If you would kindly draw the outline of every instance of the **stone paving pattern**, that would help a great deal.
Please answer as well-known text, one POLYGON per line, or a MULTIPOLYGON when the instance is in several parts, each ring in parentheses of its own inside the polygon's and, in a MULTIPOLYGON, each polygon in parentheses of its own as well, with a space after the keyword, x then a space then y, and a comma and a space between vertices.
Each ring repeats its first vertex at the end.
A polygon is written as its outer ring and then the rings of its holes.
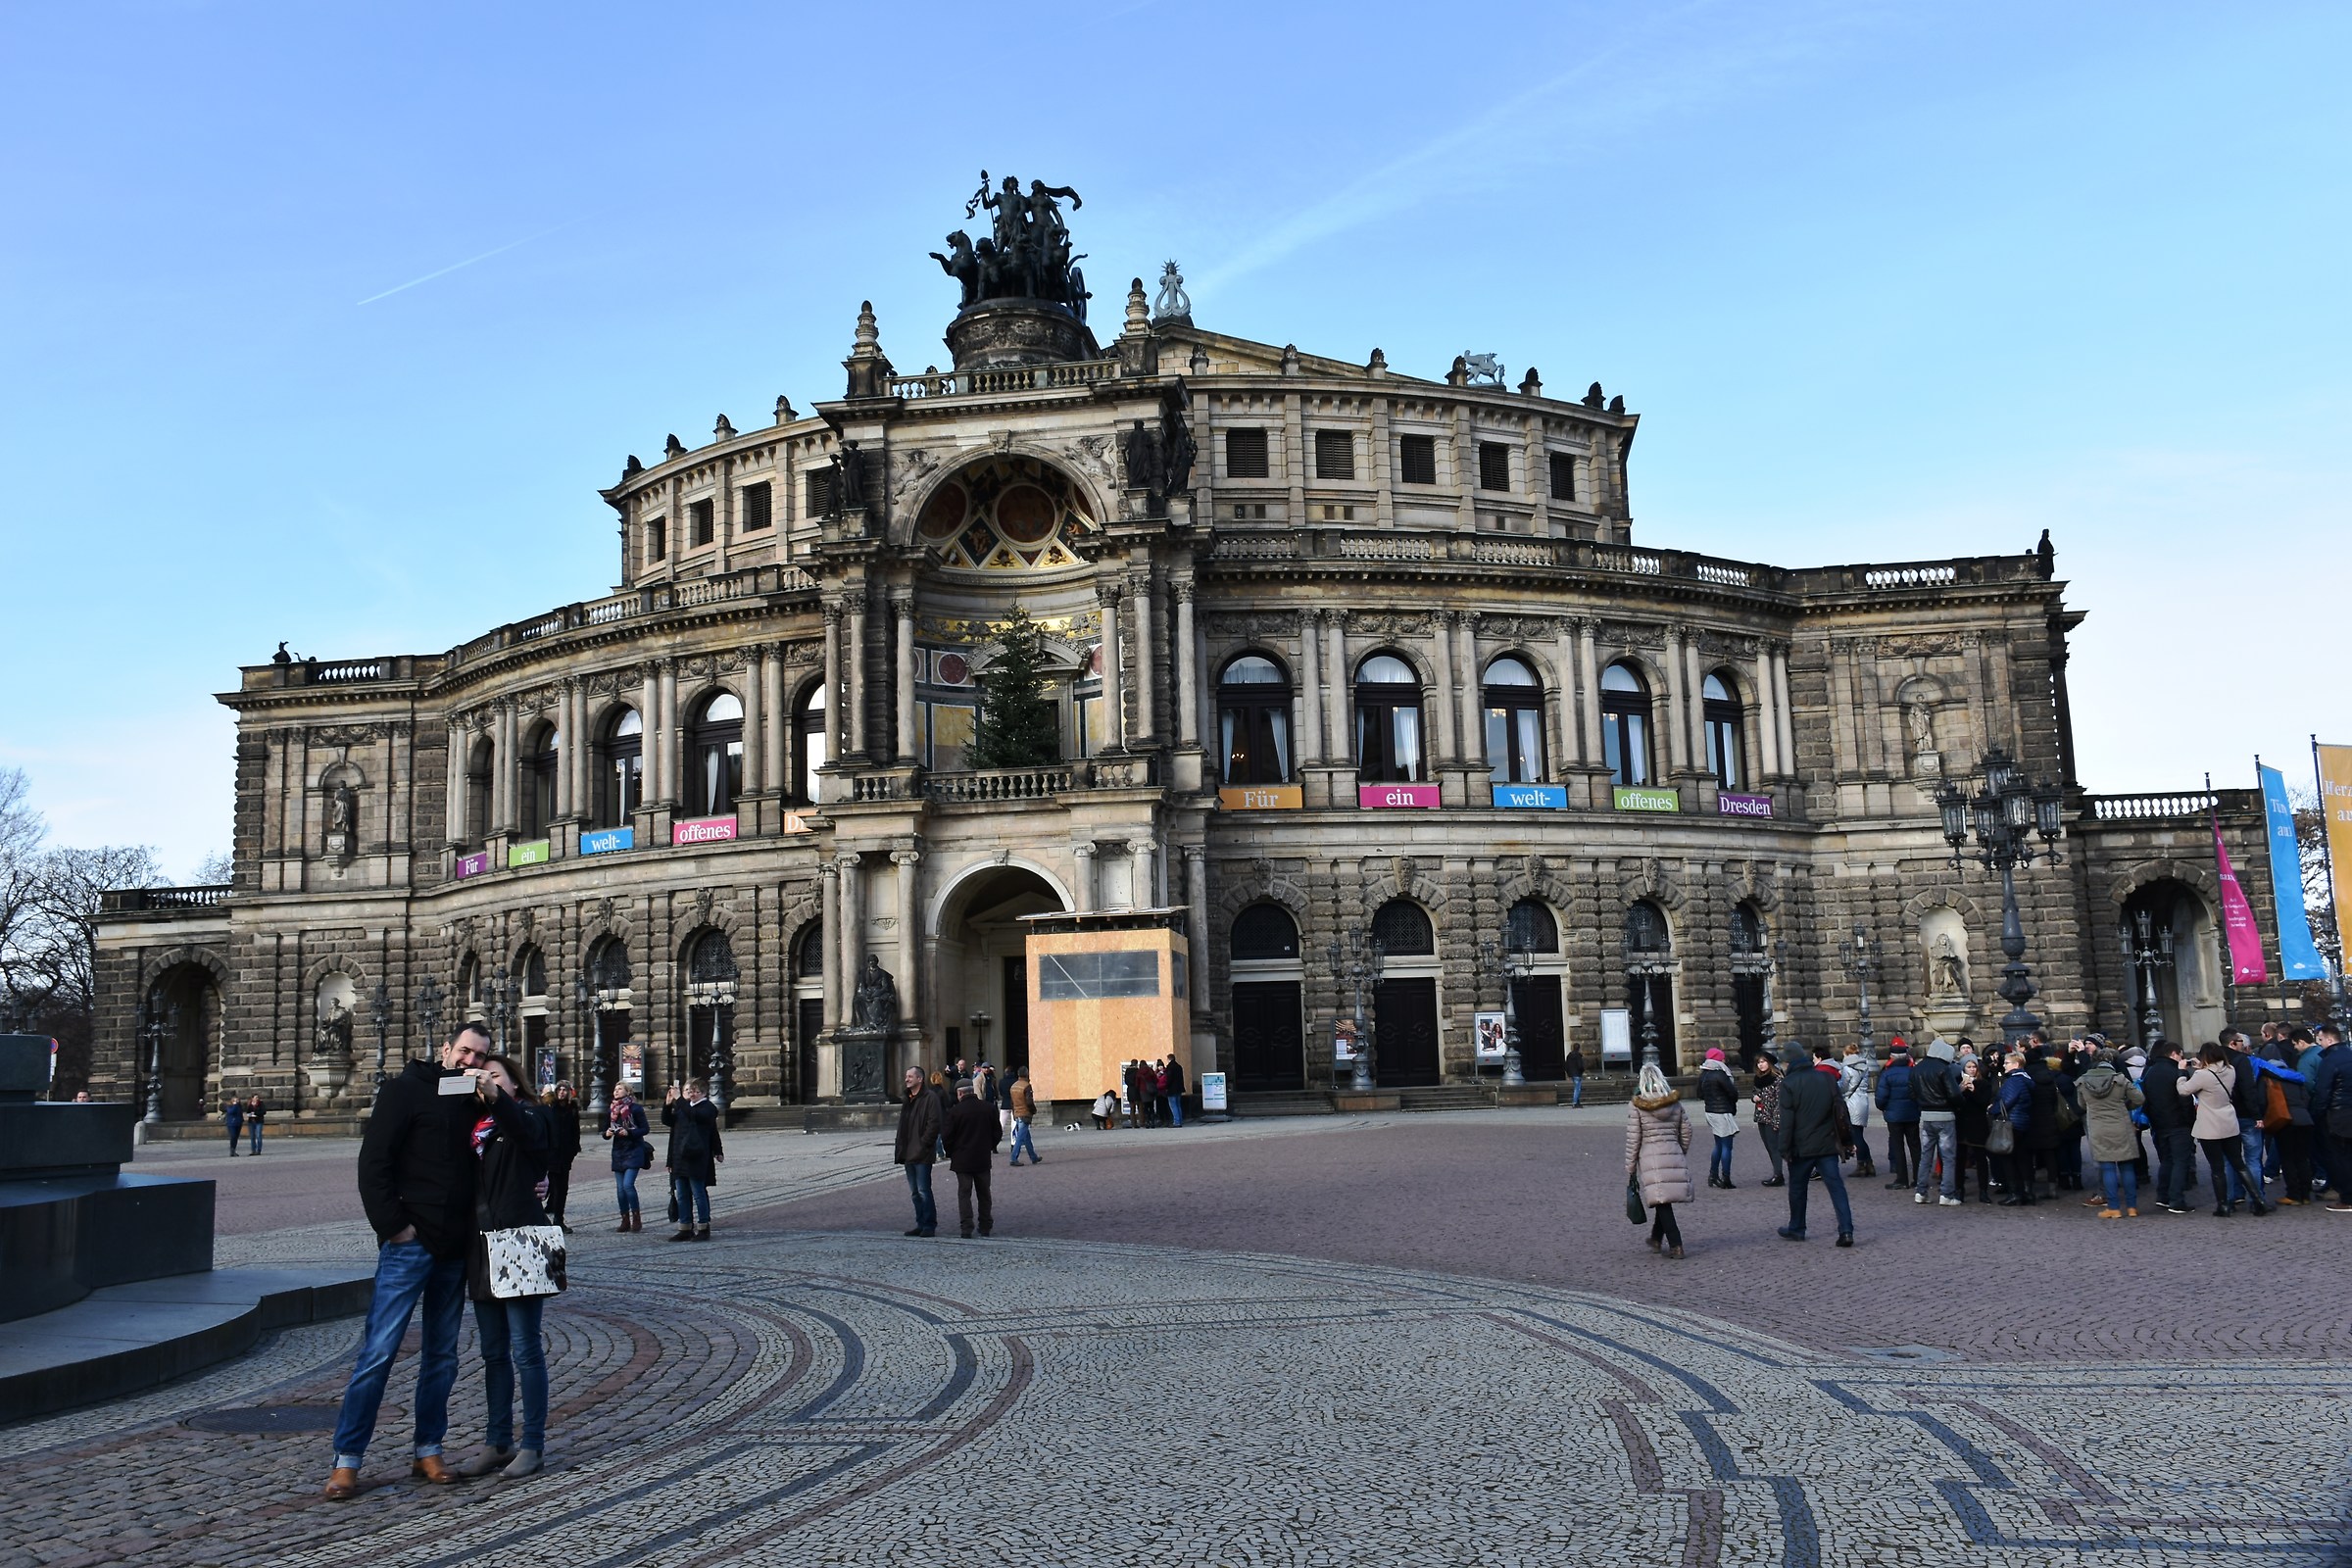
MULTIPOLYGON (((2080 1208, 1940 1210, 1860 1184, 1861 1248, 1774 1239, 1780 1193, 1746 1187, 1690 1204, 1689 1261, 1654 1259, 1620 1216, 1618 1112, 1301 1121, 1047 1139, 1047 1165, 998 1173, 998 1239, 905 1241, 906 1199, 874 1138, 743 1137, 720 1189, 719 1241, 690 1248, 598 1231, 604 1181, 582 1185, 573 1291, 548 1314, 556 1391, 548 1475, 438 1492, 404 1479, 409 1362, 394 1379, 362 1499, 320 1502, 327 1433, 219 1433, 182 1424, 249 1405, 306 1405, 330 1420, 356 1325, 318 1325, 281 1336, 247 1360, 150 1396, 0 1432, 0 1564, 779 1563, 1312 1563, 2315 1564, 2346 1560, 2343 1421, 2352 1364, 2326 1310, 2352 1220, 2308 1210, 2260 1221, 2162 1217, 2104 1225, 2080 1208)), ((348 1216, 349 1145, 223 1168, 223 1254, 367 1250, 348 1216)), ((477 1378, 461 1376, 455 1435, 481 1430, 477 1378)))

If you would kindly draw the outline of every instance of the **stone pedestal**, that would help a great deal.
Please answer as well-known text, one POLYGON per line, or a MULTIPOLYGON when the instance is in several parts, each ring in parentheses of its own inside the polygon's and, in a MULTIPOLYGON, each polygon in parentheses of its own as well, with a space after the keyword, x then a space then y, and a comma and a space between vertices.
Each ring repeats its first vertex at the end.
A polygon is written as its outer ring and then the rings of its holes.
POLYGON ((1044 301, 995 298, 962 310, 947 329, 945 337, 956 370, 992 369, 1100 359, 1102 353, 1090 329, 1067 307, 1044 301))

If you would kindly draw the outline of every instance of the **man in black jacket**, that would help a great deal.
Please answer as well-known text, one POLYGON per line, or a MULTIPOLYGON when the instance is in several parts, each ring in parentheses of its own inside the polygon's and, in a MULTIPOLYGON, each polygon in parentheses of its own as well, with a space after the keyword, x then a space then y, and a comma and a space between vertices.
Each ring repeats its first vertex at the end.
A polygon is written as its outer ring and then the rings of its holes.
POLYGON ((669 1240, 673 1242, 710 1241, 710 1187, 716 1183, 715 1165, 723 1159, 723 1140, 717 1105, 709 1099, 705 1082, 697 1079, 669 1089, 662 1118, 671 1128, 667 1157, 679 1229, 669 1240))
POLYGON ((904 1168, 915 1213, 915 1226, 904 1233, 910 1237, 930 1237, 936 1233, 937 1211, 931 1182, 943 1124, 938 1102, 918 1069, 909 1067, 905 1074, 903 1084, 903 1105, 894 1148, 894 1160, 904 1168))
POLYGON ((2181 1049, 2175 1041, 2160 1041, 2142 1072, 2143 1106, 2158 1157, 2158 1202, 2168 1213, 2186 1214, 2186 1184, 2193 1171, 2196 1151, 2192 1133, 2193 1103, 2177 1091, 2182 1075, 2181 1049))
POLYGON ((1839 1161, 1852 1140, 1837 1078, 1816 1068, 1818 1054, 1790 1041, 1795 1067, 1783 1082, 1780 1102, 1781 1143, 1788 1168, 1789 1224, 1777 1233, 1787 1240, 1804 1241, 1810 1179, 1818 1173, 1833 1200, 1838 1224, 1838 1247, 1852 1247, 1854 1223, 1839 1161))
POLYGON ((358 1188, 368 1219, 380 1241, 373 1296, 355 1370, 345 1393, 335 1436, 334 1469, 323 1494, 339 1501, 358 1494, 358 1477, 398 1348, 420 1301, 424 1315, 416 1408, 414 1476, 432 1484, 455 1484, 461 1477, 441 1459, 464 1311, 468 1254, 476 1229, 474 1207, 476 1165, 469 1140, 476 1117, 473 1077, 492 1049, 480 1024, 467 1022, 456 1029, 434 1061, 415 1060, 380 1089, 364 1134, 358 1164, 358 1188), (457 1093, 442 1092, 454 1080, 457 1093))
POLYGON ((957 1201, 960 1235, 969 1240, 974 1234, 974 1200, 977 1197, 978 1235, 988 1237, 994 1228, 991 1178, 994 1152, 1003 1136, 995 1113, 975 1096, 970 1080, 958 1081, 956 1102, 947 1118, 943 1136, 957 1185, 957 1201))

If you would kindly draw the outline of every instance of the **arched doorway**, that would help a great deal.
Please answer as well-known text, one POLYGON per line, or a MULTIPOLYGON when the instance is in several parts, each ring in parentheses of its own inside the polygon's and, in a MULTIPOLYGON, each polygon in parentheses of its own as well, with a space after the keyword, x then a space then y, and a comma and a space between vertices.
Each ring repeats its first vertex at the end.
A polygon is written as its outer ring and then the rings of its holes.
POLYGON ((1229 969, 1232 993, 1233 1087, 1237 1092, 1296 1091, 1304 1088, 1304 1039, 1302 1006, 1302 966, 1298 926, 1288 911, 1275 904, 1256 904, 1240 911, 1229 931, 1229 969))
POLYGON ((2148 1032, 2150 980, 2154 988, 2154 1014, 2164 1035, 2193 1052, 2200 1043, 2217 1039, 2229 1023, 2225 985, 2229 972, 2214 920, 2198 891, 2179 879, 2165 876, 2135 889, 2122 907, 2121 929, 2108 939, 2117 942, 2128 929, 2134 949, 2154 951, 2160 961, 2148 966, 2133 964, 2127 974, 2125 1012, 2134 1041, 2144 1042, 2148 1032), (2169 942, 2170 964, 2163 963, 2169 942))
POLYGON ((1734 906, 1729 934, 1731 982, 1738 1033, 1738 1049, 1741 1071, 1751 1071, 1766 1043, 1769 1007, 1768 983, 1772 968, 1761 914, 1751 904, 1742 903, 1734 906))
POLYGON ((1565 1031, 1562 1001, 1563 969, 1559 924, 1550 907, 1540 899, 1528 898, 1513 904, 1506 916, 1505 945, 1515 963, 1527 971, 1510 982, 1524 1078, 1535 1083, 1565 1079, 1565 1031))
POLYGON ((159 1076, 161 1116, 169 1121, 201 1120, 212 1111, 214 1057, 212 1047, 220 1017, 218 993, 210 972, 198 963, 179 963, 164 971, 150 986, 139 1043, 138 1080, 143 1098, 151 1076, 159 1076), (160 1037, 146 1032, 160 1025, 160 1037))
POLYGON ((820 920, 808 923, 793 944, 790 968, 793 1003, 792 1066, 783 1081, 794 1086, 800 1104, 813 1103, 818 1094, 818 1041, 825 1028, 825 995, 826 932, 820 920))
POLYGON ((926 1036, 943 1061, 985 1059, 1008 1070, 1028 1064, 1028 973, 1024 915, 1062 911, 1068 906, 1040 873, 1018 865, 994 865, 977 870, 952 886, 940 905, 937 924, 930 941, 932 979, 926 1036))
POLYGON ((1656 1060, 1669 1075, 1679 1070, 1674 1035, 1673 977, 1676 963, 1670 932, 1662 909, 1644 899, 1629 906, 1623 926, 1630 1038, 1637 1065, 1653 1040, 1645 1038, 1653 1027, 1656 1060))
POLYGON ((1373 916, 1373 937, 1382 950, 1382 968, 1374 999, 1374 1064, 1379 1088, 1437 1086, 1442 1077, 1437 986, 1439 973, 1434 929, 1428 912, 1407 899, 1395 899, 1382 906, 1373 916))
POLYGON ((684 1001, 687 1014, 686 1053, 677 1078, 702 1080, 708 1087, 710 1098, 723 1111, 730 1102, 732 1086, 733 1021, 739 971, 726 932, 709 928, 694 937, 686 953, 684 1001))

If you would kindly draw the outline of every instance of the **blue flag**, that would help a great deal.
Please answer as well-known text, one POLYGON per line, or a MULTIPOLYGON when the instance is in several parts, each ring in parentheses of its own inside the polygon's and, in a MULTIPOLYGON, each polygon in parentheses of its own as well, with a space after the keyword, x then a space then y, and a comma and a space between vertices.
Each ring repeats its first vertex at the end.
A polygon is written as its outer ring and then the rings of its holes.
POLYGON ((2327 971, 2314 943, 2306 912, 2298 840, 2284 779, 2278 770, 2257 764, 2266 810, 2271 864, 2283 980, 2326 979, 2327 971))

